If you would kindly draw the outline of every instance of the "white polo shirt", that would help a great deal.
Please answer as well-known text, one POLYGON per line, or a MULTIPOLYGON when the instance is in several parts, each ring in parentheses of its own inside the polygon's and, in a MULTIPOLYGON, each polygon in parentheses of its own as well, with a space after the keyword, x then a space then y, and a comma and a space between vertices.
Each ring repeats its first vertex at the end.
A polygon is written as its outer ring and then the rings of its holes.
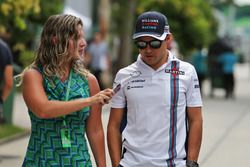
POLYGON ((186 155, 185 145, 187 134, 186 107, 195 107, 202 106, 202 102, 197 75, 193 66, 174 57, 169 50, 168 61, 164 64, 156 71, 142 61, 139 54, 136 62, 120 70, 117 74, 115 79, 114 86, 119 83, 121 83, 121 89, 112 97, 111 108, 123 108, 127 107, 127 123, 125 128, 122 133, 124 153, 120 164, 126 167, 167 167, 175 164, 175 167, 184 167, 186 155))

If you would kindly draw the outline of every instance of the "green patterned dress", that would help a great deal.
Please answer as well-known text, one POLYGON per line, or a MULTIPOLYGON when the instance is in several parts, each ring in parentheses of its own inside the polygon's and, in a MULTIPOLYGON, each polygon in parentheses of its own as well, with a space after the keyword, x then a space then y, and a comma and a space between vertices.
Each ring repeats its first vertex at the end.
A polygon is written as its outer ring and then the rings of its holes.
MULTIPOLYGON (((85 130, 86 120, 89 115, 89 106, 79 111, 69 114, 65 118, 67 125, 70 130, 71 142, 71 147, 67 148, 62 147, 60 131, 63 125, 63 118, 61 117, 50 119, 41 119, 37 117, 30 111, 29 112, 31 123, 31 130, 32 130, 26 154, 22 167, 92 167, 86 139, 85 136, 85 130)), ((49 100, 59 100, 64 101, 65 99, 68 84, 68 80, 61 82, 61 80, 55 77, 51 79, 53 80, 44 79, 43 82, 45 90, 49 100)), ((73 72, 71 83, 69 96, 69 100, 80 98, 85 98, 90 96, 90 92, 88 82, 88 80, 77 73, 73 72)))

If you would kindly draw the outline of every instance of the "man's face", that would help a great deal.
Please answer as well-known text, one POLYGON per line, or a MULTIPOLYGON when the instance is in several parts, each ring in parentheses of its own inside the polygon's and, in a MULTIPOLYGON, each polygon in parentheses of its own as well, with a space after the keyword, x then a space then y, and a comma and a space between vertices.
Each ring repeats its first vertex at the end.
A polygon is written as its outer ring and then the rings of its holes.
POLYGON ((139 51, 141 55, 141 59, 148 65, 151 67, 156 70, 167 61, 168 54, 167 49, 166 40, 161 41, 161 46, 160 44, 159 48, 156 48, 158 44, 157 43, 158 40, 152 37, 146 36, 145 37, 141 37, 137 39, 137 41, 146 42, 147 44, 145 48, 144 49, 140 49, 139 47, 139 51))

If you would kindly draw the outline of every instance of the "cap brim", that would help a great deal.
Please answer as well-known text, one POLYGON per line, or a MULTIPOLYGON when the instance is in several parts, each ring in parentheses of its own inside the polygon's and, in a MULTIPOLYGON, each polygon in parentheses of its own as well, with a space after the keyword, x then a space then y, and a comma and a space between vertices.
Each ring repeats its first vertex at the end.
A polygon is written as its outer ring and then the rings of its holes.
POLYGON ((164 32, 160 37, 158 34, 146 33, 138 33, 133 35, 133 39, 136 39, 140 37, 149 36, 157 39, 162 41, 163 40, 165 39, 168 33, 166 32, 164 32))

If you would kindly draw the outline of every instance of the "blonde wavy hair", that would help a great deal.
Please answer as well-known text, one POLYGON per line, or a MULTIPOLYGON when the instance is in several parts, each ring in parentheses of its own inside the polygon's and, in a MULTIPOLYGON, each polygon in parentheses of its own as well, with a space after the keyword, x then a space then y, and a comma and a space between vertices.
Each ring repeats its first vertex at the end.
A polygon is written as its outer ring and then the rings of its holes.
POLYGON ((41 36, 40 41, 37 52, 34 59, 33 63, 26 68, 24 70, 21 74, 15 77, 16 78, 20 77, 17 85, 21 85, 23 73, 28 69, 33 68, 37 68, 42 67, 45 75, 50 78, 50 77, 55 76, 61 79, 67 72, 67 67, 64 65, 67 64, 72 63, 72 67, 74 71, 86 77, 90 72, 85 68, 83 60, 80 58, 75 58, 78 56, 69 56, 68 45, 69 47, 69 42, 70 38, 73 39, 75 50, 77 47, 78 31, 76 27, 80 25, 83 26, 81 19, 72 15, 64 14, 59 15, 53 15, 49 17, 44 26, 41 36))

